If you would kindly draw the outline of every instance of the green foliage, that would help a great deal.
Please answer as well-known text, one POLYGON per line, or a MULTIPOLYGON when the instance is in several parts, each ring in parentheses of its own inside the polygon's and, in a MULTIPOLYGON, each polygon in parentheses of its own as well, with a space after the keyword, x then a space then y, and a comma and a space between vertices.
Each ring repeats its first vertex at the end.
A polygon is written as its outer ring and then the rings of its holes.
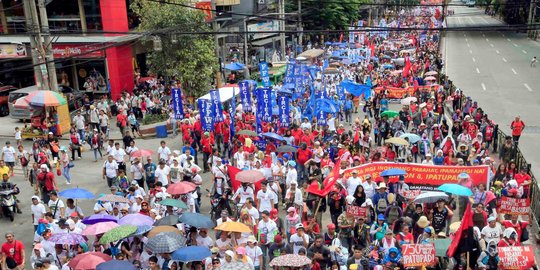
MULTIPOLYGON (((187 96, 199 96, 206 93, 210 87, 214 74, 218 69, 217 60, 214 52, 215 44, 211 35, 174 35, 174 32, 207 32, 211 30, 205 19, 204 13, 200 11, 173 4, 163 4, 142 0, 134 0, 130 6, 140 19, 139 31, 159 31, 163 50, 149 52, 147 60, 152 72, 166 76, 172 76, 177 75, 187 96)), ((168 1, 183 4, 188 2, 183 1, 168 1)))
MULTIPOLYGON (((368 0, 352 0, 330 1, 304 0, 302 3, 302 18, 304 26, 304 29, 321 30, 327 29, 332 30, 346 30, 348 26, 357 21, 359 17, 359 9, 362 4, 368 3, 368 0)), ((297 12, 297 0, 286 0, 286 12, 297 12)))
POLYGON ((170 117, 166 114, 148 114, 141 120, 142 125, 147 125, 165 121, 170 117))

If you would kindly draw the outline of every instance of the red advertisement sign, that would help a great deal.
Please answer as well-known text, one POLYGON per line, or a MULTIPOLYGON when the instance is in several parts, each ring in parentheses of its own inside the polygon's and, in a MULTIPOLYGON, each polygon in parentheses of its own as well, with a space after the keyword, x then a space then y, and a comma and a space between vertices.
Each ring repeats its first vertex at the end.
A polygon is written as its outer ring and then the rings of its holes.
POLYGON ((413 267, 430 266, 436 264, 436 251, 434 243, 427 244, 406 244, 402 246, 403 263, 405 267, 413 267))
POLYGON ((516 269, 520 270, 525 269, 529 269, 535 264, 535 260, 533 248, 530 246, 513 246, 509 247, 498 247, 498 252, 500 260, 499 264, 501 269, 516 269))
POLYGON ((202 2, 197 2, 196 4, 196 8, 198 9, 206 15, 206 21, 209 22, 211 21, 213 17, 212 10, 212 6, 211 1, 204 1, 202 2))
POLYGON ((407 200, 413 199, 420 195, 423 192, 420 190, 404 190, 401 195, 407 199, 409 199, 407 200))
MULTIPOLYGON (((409 184, 410 189, 431 190, 445 183, 457 183, 458 179, 457 177, 460 173, 465 172, 469 174, 473 184, 475 186, 482 183, 487 185, 488 179, 488 166, 467 166, 463 167, 451 166, 441 166, 418 164, 410 164, 386 162, 377 162, 375 163, 370 163, 347 169, 343 173, 343 178, 347 179, 350 177, 353 170, 357 170, 360 177, 364 177, 366 174, 370 174, 373 179, 377 178, 382 172, 388 169, 395 168, 403 169, 408 173, 405 176, 405 183, 409 184)), ((391 177, 389 182, 398 182, 398 177, 391 177)))
POLYGON ((353 214, 356 218, 361 218, 359 217, 366 218, 367 216, 367 210, 365 207, 361 207, 352 205, 347 205, 346 212, 349 213, 353 214))
POLYGON ((500 204, 498 209, 498 213, 507 214, 528 215, 530 211, 530 198, 522 199, 506 197, 502 196, 500 200, 500 204))
POLYGON ((54 58, 65 58, 69 57, 84 58, 102 58, 105 56, 103 48, 104 44, 90 44, 86 45, 76 44, 53 44, 52 47, 54 58))

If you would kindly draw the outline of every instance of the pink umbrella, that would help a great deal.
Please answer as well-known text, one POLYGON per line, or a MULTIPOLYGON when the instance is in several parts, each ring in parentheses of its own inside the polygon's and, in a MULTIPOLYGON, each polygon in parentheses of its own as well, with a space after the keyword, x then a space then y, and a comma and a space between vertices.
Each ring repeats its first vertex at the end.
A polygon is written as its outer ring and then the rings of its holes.
POLYGON ((177 195, 186 194, 192 192, 196 189, 196 185, 190 182, 188 182, 182 181, 171 185, 167 188, 166 192, 170 194, 177 195))
POLYGON ((95 269, 98 264, 113 260, 110 256, 100 252, 87 252, 78 255, 73 258, 68 264, 69 268, 70 266, 72 270, 84 270, 95 269))
POLYGON ((237 174, 236 176, 236 180, 240 182, 247 183, 255 183, 265 179, 265 177, 263 173, 259 171, 255 170, 245 170, 247 171, 242 171, 237 174))
POLYGON ((137 158, 146 157, 150 157, 154 155, 155 154, 154 151, 145 149, 140 149, 136 151, 134 151, 131 155, 131 157, 139 157, 137 158))
POLYGON ((82 232, 82 234, 86 236, 91 235, 97 235, 105 233, 109 231, 114 228, 120 226, 115 222, 110 221, 108 222, 103 222, 90 225, 85 228, 82 232))
POLYGON ((118 223, 121 225, 125 225, 142 226, 144 225, 151 226, 153 225, 155 221, 149 216, 137 213, 133 214, 129 214, 121 218, 118 223))

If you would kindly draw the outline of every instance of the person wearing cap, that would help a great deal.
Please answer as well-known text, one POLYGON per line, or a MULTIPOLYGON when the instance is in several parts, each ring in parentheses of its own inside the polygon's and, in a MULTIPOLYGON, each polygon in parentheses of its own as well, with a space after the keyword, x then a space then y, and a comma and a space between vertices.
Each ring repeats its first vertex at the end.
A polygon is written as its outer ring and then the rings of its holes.
POLYGON ((95 204, 93 208, 94 214, 111 214, 113 210, 112 208, 112 204, 110 203, 111 202, 98 200, 95 204))
MULTIPOLYGON (((40 171, 37 175, 36 178, 37 182, 36 184, 40 187, 40 191, 42 198, 41 198, 43 202, 47 202, 50 200, 49 193, 50 192, 54 190, 58 190, 58 188, 55 177, 54 173, 51 172, 46 164, 42 164, 41 166, 40 164, 40 171)), ((4 161, 0 161, 0 165, 2 162, 4 161)))
POLYGON ((296 168, 297 163, 294 161, 291 160, 287 162, 287 172, 286 176, 285 181, 287 188, 290 188, 292 180, 293 181, 297 181, 299 180, 299 176, 297 171, 296 168))
POLYGON ((39 220, 43 218, 46 212, 47 212, 45 207, 41 202, 39 197, 34 195, 31 199, 32 201, 31 210, 34 228, 34 231, 36 231, 39 224, 39 220))
POLYGON ((302 223, 298 223, 295 227, 296 231, 295 233, 291 235, 289 241, 290 245, 292 245, 293 253, 294 254, 298 255, 298 253, 300 249, 305 249, 308 247, 309 241, 309 236, 305 233, 304 228, 302 223))
POLYGON ((364 178, 365 178, 365 180, 362 184, 364 191, 366 195, 366 198, 370 198, 371 199, 375 195, 377 188, 378 188, 376 183, 372 180, 372 176, 370 174, 366 174, 364 178))
POLYGON ((390 230, 388 224, 384 221, 386 221, 384 214, 378 214, 377 219, 377 221, 370 227, 370 231, 371 239, 380 241, 384 236, 387 230, 390 230))
POLYGON ((246 254, 253 262, 254 268, 255 270, 259 270, 261 269, 261 265, 264 265, 263 253, 261 248, 255 244, 257 244, 257 239, 252 235, 250 235, 247 239, 247 246, 245 247, 246 253, 246 254))
POLYGON ((362 179, 358 176, 358 172, 357 170, 353 170, 351 174, 351 177, 349 177, 346 183, 347 189, 347 194, 350 195, 354 195, 357 187, 359 185, 362 183, 362 179))
POLYGON ((503 230, 501 224, 497 222, 497 221, 496 217, 492 216, 490 216, 487 220, 488 225, 482 228, 481 233, 482 237, 486 243, 488 243, 492 241, 496 241, 497 244, 502 238, 503 232, 503 230))

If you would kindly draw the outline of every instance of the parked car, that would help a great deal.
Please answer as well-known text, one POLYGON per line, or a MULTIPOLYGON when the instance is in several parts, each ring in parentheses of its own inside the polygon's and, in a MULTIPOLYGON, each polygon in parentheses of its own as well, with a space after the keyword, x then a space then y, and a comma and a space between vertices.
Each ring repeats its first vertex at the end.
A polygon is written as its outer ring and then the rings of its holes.
POLYGON ((17 88, 11 85, 4 85, 0 83, 0 116, 5 116, 9 115, 9 97, 10 93, 16 90, 17 90, 17 88))
POLYGON ((476 3, 475 0, 468 0, 466 3, 467 6, 470 7, 474 7, 476 3))
MULTIPOLYGON (((35 114, 41 113, 40 110, 35 110, 28 108, 15 108, 14 105, 15 101, 22 97, 26 96, 32 92, 38 90, 37 85, 24 88, 11 92, 9 95, 8 104, 9 102, 9 113, 13 119, 25 120, 29 120, 35 114)), ((69 111, 72 112, 77 110, 82 107, 84 95, 84 92, 72 88, 64 85, 59 85, 59 91, 64 94, 68 102, 69 111)))

